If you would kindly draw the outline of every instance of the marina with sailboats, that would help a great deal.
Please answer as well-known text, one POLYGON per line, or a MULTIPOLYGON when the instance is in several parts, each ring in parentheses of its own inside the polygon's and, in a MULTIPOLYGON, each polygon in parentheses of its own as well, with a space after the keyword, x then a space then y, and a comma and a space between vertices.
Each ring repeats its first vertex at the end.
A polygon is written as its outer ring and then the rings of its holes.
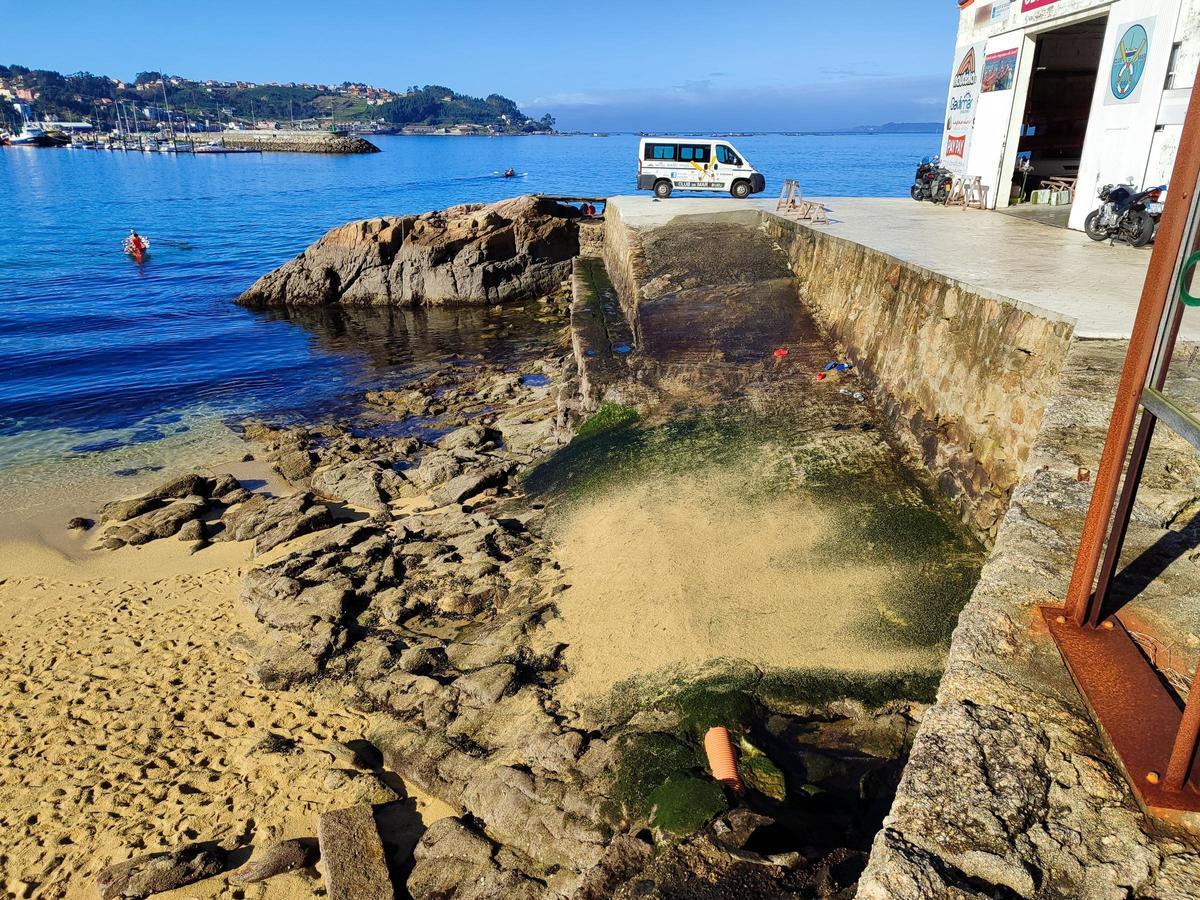
POLYGON ((30 105, 20 100, 11 103, 21 126, 11 133, 0 130, 0 146, 25 146, 153 153, 236 154, 259 153, 266 149, 284 152, 371 152, 378 150, 362 138, 350 136, 332 124, 328 130, 283 132, 248 130, 231 121, 226 127, 220 103, 215 106, 216 122, 198 122, 186 112, 172 112, 165 79, 159 78, 163 105, 161 117, 156 116, 151 127, 144 127, 140 119, 151 115, 151 107, 140 111, 132 101, 118 100, 112 104, 113 127, 105 133, 100 126, 101 117, 98 110, 90 121, 34 121, 30 105))

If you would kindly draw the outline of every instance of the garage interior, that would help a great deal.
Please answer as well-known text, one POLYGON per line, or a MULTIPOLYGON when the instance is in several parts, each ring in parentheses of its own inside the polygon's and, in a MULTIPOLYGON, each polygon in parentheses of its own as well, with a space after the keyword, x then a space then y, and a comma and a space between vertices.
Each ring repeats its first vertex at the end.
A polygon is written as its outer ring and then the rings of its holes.
MULTIPOLYGON (((1101 56, 1107 17, 1103 17, 1076 23, 1036 35, 1033 67, 1025 99, 1016 165, 1012 178, 1012 205, 1002 211, 1066 228, 1072 205, 1029 204, 1030 193, 1041 187, 1046 179, 1075 179, 1078 173, 1101 56), (1021 172, 1022 160, 1028 160, 1032 168, 1028 173, 1021 172)), ((1089 201, 1076 195, 1074 200, 1089 201)))

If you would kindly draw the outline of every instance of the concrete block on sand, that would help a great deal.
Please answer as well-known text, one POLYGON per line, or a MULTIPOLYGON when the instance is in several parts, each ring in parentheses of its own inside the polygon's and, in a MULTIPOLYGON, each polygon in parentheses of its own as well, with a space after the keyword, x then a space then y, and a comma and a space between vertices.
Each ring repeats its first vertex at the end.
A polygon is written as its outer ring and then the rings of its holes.
POLYGON ((326 885, 330 900, 360 900, 364 898, 389 898, 394 895, 381 840, 378 833, 371 807, 365 804, 321 814, 318 824, 318 835, 321 859, 324 868, 326 885))

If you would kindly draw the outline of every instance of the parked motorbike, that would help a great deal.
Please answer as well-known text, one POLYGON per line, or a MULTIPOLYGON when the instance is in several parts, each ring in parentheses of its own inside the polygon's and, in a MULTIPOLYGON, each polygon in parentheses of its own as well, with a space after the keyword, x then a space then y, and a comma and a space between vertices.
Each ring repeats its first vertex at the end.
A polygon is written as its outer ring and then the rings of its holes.
POLYGON ((1134 191, 1132 186, 1124 184, 1116 185, 1108 184, 1099 189, 1098 194, 1102 206, 1089 213, 1084 222, 1085 233, 1094 241, 1120 240, 1136 247, 1144 246, 1153 238, 1156 227, 1156 221, 1149 208, 1151 204, 1157 204, 1160 211, 1159 197, 1167 188, 1166 184, 1138 192, 1134 191))
POLYGON ((936 157, 922 159, 917 168, 914 178, 914 182, 910 189, 910 194, 915 201, 929 200, 936 203, 944 203, 949 195, 953 179, 952 173, 940 166, 940 158, 936 157))
POLYGON ((1161 184, 1158 188, 1153 189, 1146 204, 1146 209, 1154 222, 1153 235, 1156 236, 1165 204, 1165 195, 1167 186, 1161 184))

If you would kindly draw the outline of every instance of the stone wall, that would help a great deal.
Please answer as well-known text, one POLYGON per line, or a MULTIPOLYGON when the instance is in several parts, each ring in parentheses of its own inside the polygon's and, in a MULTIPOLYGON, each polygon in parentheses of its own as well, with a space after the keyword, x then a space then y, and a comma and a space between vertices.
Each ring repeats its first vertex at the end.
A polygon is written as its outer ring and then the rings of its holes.
POLYGON ((639 279, 645 274, 646 268, 640 245, 636 238, 634 230, 623 222, 618 205, 610 202, 605 205, 605 222, 603 252, 602 256, 608 276, 615 288, 623 309, 636 337, 638 328, 636 310, 640 297, 639 279))
POLYGON ((593 219, 580 219, 577 224, 579 240, 579 256, 602 258, 604 251, 605 229, 603 219, 595 218, 593 219))
POLYGON ((227 131, 220 137, 226 146, 237 148, 250 148, 265 151, 344 154, 379 153, 379 148, 362 137, 335 134, 331 132, 255 130, 251 131, 227 131))
POLYGON ((814 314, 872 387, 876 402, 902 443, 936 479, 947 497, 959 507, 963 520, 982 541, 991 544, 1025 463, 1072 338, 1072 325, 885 254, 765 212, 764 227, 787 252, 801 292, 814 314))

